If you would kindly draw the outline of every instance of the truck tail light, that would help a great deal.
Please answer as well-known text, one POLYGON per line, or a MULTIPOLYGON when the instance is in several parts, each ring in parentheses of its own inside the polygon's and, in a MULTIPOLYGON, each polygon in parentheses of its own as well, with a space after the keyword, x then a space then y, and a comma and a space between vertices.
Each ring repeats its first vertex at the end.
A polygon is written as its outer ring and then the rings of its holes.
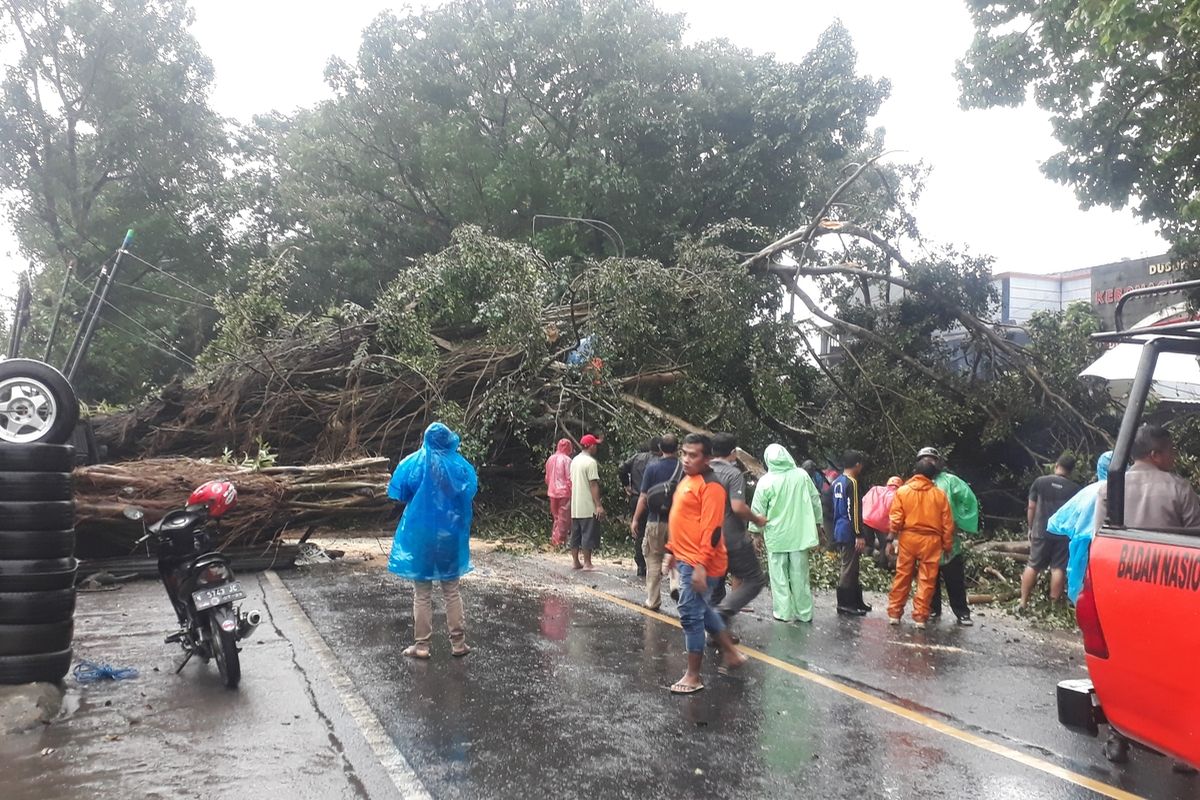
POLYGON ((1091 576, 1090 566, 1085 574, 1084 584, 1076 605, 1076 612, 1077 622, 1082 633, 1085 650, 1087 654, 1100 658, 1108 659, 1109 653, 1096 605, 1091 576))

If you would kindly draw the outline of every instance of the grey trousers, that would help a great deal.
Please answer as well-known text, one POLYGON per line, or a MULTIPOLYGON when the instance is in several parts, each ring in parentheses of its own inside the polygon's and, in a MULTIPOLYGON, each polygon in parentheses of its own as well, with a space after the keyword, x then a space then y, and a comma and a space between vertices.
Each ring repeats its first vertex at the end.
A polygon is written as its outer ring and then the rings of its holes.
POLYGON ((753 600, 765 587, 767 582, 758 556, 750 542, 746 541, 741 545, 728 551, 728 574, 740 580, 737 587, 727 593, 716 609, 727 621, 753 600))

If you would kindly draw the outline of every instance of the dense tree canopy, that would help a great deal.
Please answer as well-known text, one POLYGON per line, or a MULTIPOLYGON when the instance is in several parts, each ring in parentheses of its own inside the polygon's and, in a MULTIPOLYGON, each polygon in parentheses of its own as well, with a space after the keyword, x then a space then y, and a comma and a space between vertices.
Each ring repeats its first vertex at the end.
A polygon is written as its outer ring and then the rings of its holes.
MULTIPOLYGON (((366 30, 356 64, 332 61, 326 73, 337 97, 287 120, 267 118, 247 138, 245 177, 262 244, 296 243, 305 258, 324 266, 307 277, 310 298, 334 295, 364 303, 413 256, 445 246, 454 227, 467 222, 504 237, 528 237, 538 214, 598 218, 617 228, 629 256, 671 260, 679 239, 736 218, 773 230, 789 225, 808 204, 828 193, 846 161, 871 142, 867 124, 888 92, 887 83, 857 75, 854 47, 841 25, 827 30, 811 53, 795 64, 737 49, 725 42, 682 43, 683 18, 661 13, 645 0, 464 0, 418 14, 383 14, 366 30)), ((538 238, 550 257, 615 255, 615 244, 592 228, 540 220, 538 238)))
POLYGON ((1074 187, 1082 203, 1120 208, 1131 203, 1143 218, 1159 225, 1167 236, 1184 249, 1195 249, 1200 207, 1197 165, 1200 161, 1200 108, 1196 92, 1200 77, 1196 56, 1200 40, 1200 3, 1195 0, 1156 0, 1150 3, 1127 0, 969 0, 978 34, 958 68, 963 104, 969 107, 1014 106, 1030 97, 1051 114, 1055 135, 1064 148, 1043 166, 1047 175, 1074 187))
MULTIPOLYGON (((209 290, 221 284, 228 207, 218 195, 227 140, 221 121, 207 103, 213 68, 187 30, 192 15, 185 0, 7 0, 0 4, 0 35, 16 55, 0 85, 0 187, 11 191, 10 216, 24 250, 38 263, 36 317, 28 354, 40 357, 49 326, 50 310, 69 264, 75 280, 69 284, 68 313, 84 306, 93 276, 119 246, 127 228, 137 229, 135 252, 153 264, 165 263, 172 273, 209 290)), ((163 301, 181 287, 156 270, 128 259, 110 296, 96 345, 79 380, 91 398, 136 396, 179 369, 175 348, 194 354, 202 344, 212 319, 194 303, 163 301)), ((69 324, 51 361, 61 357, 74 326, 69 324)))

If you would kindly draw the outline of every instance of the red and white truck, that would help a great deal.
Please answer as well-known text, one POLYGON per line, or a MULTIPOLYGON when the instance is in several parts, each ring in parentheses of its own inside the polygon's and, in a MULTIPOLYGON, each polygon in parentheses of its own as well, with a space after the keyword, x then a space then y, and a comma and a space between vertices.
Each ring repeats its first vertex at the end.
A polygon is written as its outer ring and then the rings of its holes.
POLYGON ((1140 344, 1143 348, 1116 443, 1108 478, 1107 518, 1093 540, 1084 586, 1075 610, 1083 638, 1090 680, 1063 681, 1058 688, 1059 721, 1097 736, 1101 724, 1110 728, 1105 754, 1113 761, 1123 760, 1131 743, 1166 755, 1196 769, 1200 763, 1200 530, 1150 530, 1125 526, 1125 466, 1155 378, 1155 368, 1163 354, 1178 353, 1200 357, 1200 322, 1193 321, 1147 328, 1122 329, 1120 313, 1125 300, 1135 296, 1200 289, 1200 280, 1128 292, 1118 305, 1116 331, 1094 336, 1104 342, 1140 344))

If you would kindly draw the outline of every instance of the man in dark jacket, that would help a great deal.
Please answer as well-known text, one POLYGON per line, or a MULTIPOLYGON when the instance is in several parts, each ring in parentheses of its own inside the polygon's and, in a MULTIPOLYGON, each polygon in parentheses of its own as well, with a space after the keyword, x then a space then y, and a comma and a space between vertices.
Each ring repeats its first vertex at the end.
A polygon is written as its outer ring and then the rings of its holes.
POLYGON ((843 473, 833 481, 831 490, 834 522, 833 541, 841 556, 841 575, 837 590, 837 613, 863 616, 872 609, 864 602, 860 577, 860 559, 865 547, 865 534, 862 521, 862 504, 858 481, 864 462, 864 454, 855 450, 848 450, 843 455, 843 473))
MULTIPOLYGON (((619 466, 618 476, 627 496, 631 518, 636 512, 643 478, 647 465, 658 457, 661 438, 656 439, 640 444, 637 452, 619 466)), ((632 533, 635 545, 634 551, 638 577, 646 577, 647 568, 642 546, 646 527, 645 517, 643 518, 635 532, 632 533)))

